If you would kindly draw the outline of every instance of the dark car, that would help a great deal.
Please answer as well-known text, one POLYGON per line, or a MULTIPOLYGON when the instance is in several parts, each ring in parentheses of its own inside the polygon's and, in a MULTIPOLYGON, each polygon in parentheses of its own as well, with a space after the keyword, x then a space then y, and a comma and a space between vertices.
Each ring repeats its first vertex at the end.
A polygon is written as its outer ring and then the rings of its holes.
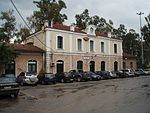
POLYGON ((89 72, 85 72, 86 76, 91 77, 88 79, 93 80, 100 80, 101 78, 101 76, 95 73, 88 71, 89 72))
POLYGON ((82 71, 84 70, 70 70, 69 72, 73 78, 75 80, 73 81, 78 81, 78 82, 91 80, 91 76, 88 74, 87 73, 87 72, 82 71))
POLYGON ((95 73, 101 76, 102 79, 111 79, 112 77, 110 72, 108 71, 96 71, 95 73))
POLYGON ((17 82, 16 84, 16 79, 15 75, 11 74, 8 74, 0 76, 0 95, 4 95, 3 96, 7 95, 10 96, 8 95, 15 97, 17 97, 20 89, 19 90, 19 86, 17 82))
POLYGON ((135 75, 138 76, 145 76, 150 74, 142 69, 136 69, 135 71, 135 75))
POLYGON ((56 82, 56 78, 54 74, 50 73, 43 73, 38 75, 38 80, 40 81, 37 81, 41 84, 55 84, 56 82))
POLYGON ((58 82, 64 83, 65 82, 73 82, 73 78, 71 74, 72 73, 67 72, 64 72, 60 73, 56 73, 55 75, 57 83, 58 82))

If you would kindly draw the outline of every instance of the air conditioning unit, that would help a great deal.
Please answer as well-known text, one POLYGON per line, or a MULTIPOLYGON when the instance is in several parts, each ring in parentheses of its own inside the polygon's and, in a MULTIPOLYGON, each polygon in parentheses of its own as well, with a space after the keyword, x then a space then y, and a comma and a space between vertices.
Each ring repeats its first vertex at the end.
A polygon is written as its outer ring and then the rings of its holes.
POLYGON ((53 62, 49 64, 51 65, 49 66, 54 67, 55 65, 55 63, 53 62))

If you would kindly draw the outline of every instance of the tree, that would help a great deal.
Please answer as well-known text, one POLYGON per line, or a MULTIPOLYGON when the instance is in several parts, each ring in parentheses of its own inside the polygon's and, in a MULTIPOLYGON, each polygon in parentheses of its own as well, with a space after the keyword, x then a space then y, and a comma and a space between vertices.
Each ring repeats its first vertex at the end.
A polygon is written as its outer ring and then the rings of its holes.
POLYGON ((0 19, 2 22, 2 24, 0 30, 0 41, 2 42, 3 41, 9 43, 11 38, 12 39, 13 39, 17 30, 16 31, 15 25, 16 27, 16 20, 14 15, 13 14, 14 11, 12 10, 8 10, 10 11, 2 12, 1 11, 0 19))
POLYGON ((96 16, 98 15, 90 16, 89 13, 88 9, 86 9, 80 14, 76 14, 75 18, 76 20, 76 21, 75 25, 80 28, 83 29, 85 29, 88 25, 92 24, 97 26, 97 27, 96 31, 103 32, 107 32, 111 31, 113 27, 112 28, 113 23, 110 19, 108 23, 107 23, 105 19, 102 17, 96 16))
POLYGON ((28 20, 31 27, 32 29, 33 27, 36 31, 41 30, 41 29, 44 24, 44 22, 48 21, 50 23, 53 21, 55 24, 56 22, 60 23, 64 22, 67 18, 67 16, 66 15, 61 13, 62 9, 66 8, 66 6, 65 2, 61 1, 63 0, 58 0, 58 2, 55 0, 41 0, 39 1, 35 1, 32 3, 36 4, 37 8, 39 8, 39 10, 38 11, 34 11, 32 16, 28 17, 27 20, 28 20))
POLYGON ((8 46, 4 43, 0 43, 0 74, 2 74, 3 69, 4 69, 6 64, 7 64, 16 57, 16 54, 14 50, 9 48, 9 46, 8 46))
POLYGON ((20 30, 17 32, 15 41, 13 42, 17 43, 20 43, 26 40, 26 37, 30 35, 30 31, 27 27, 23 26, 25 27, 20 27, 20 30))

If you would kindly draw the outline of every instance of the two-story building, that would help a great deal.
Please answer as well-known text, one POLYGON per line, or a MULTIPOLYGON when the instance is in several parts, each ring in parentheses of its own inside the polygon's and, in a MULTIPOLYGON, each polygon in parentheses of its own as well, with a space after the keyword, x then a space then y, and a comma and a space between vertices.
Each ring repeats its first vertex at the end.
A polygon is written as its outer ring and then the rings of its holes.
POLYGON ((72 25, 68 26, 60 24, 54 24, 53 26, 49 26, 46 22, 45 25, 42 29, 42 30, 33 34, 28 37, 25 43, 27 43, 31 42, 36 46, 46 51, 45 56, 45 68, 46 72, 53 72, 51 73, 63 72, 68 71, 74 69, 81 69, 85 71, 89 71, 118 70, 122 68, 122 40, 118 38, 113 38, 110 33, 106 34, 98 32, 95 32, 96 28, 96 26, 92 25, 90 25, 84 30, 79 29, 72 25))

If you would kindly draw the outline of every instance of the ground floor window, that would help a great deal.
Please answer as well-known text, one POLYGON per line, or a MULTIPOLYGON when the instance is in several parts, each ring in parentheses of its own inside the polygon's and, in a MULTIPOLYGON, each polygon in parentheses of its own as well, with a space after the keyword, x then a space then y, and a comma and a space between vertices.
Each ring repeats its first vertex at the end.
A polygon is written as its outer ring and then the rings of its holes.
POLYGON ((90 71, 95 72, 95 62, 94 61, 90 61, 90 71))
POLYGON ((77 70, 83 70, 83 61, 77 61, 77 70))
POLYGON ((114 63, 114 71, 117 71, 118 69, 118 62, 116 60, 114 63))
POLYGON ((37 73, 37 61, 35 60, 29 60, 28 63, 28 72, 31 73, 37 73))
POLYGON ((123 62, 123 69, 127 68, 126 67, 126 62, 123 62))
POLYGON ((101 71, 105 71, 105 62, 103 60, 101 63, 101 71))
POLYGON ((6 74, 15 74, 15 61, 12 60, 10 63, 6 64, 5 73, 6 74))

